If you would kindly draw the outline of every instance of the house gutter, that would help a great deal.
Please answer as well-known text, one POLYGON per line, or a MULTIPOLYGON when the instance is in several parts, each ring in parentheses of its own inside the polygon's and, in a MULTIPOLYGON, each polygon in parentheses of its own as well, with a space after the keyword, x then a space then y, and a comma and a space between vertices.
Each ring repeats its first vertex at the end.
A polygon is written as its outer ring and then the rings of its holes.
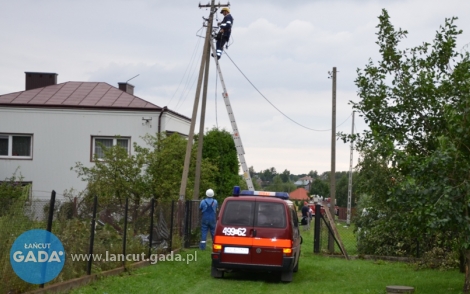
POLYGON ((167 106, 165 106, 163 107, 158 119, 158 133, 162 132, 161 131, 161 119, 164 112, 168 110, 167 106))

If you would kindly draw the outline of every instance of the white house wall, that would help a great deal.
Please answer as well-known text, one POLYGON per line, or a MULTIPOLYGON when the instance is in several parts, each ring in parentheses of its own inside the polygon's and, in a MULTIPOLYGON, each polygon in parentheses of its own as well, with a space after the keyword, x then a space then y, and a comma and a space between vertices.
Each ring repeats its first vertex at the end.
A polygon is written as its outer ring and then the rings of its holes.
MULTIPOLYGON (((155 135, 158 130, 159 111, 131 111, 55 109, 35 108, 0 108, 0 133, 27 134, 33 134, 32 160, 8 159, 0 159, 0 180, 11 177, 16 170, 23 176, 24 180, 33 182, 32 187, 33 199, 49 199, 52 190, 56 191, 58 199, 62 198, 64 190, 74 188, 77 192, 86 189, 86 183, 77 177, 77 173, 71 169, 77 161, 87 166, 92 166, 91 157, 92 136, 114 136, 131 137, 131 145, 135 142, 141 146, 146 146, 141 137, 147 134, 155 135)), ((162 119, 162 132, 166 130, 189 134, 189 121, 164 112, 162 119)), ((132 145, 131 153, 134 154, 134 149, 132 145)))
POLYGON ((184 119, 179 116, 176 115, 168 112, 164 112, 161 118, 161 123, 162 125, 161 132, 165 131, 169 131, 176 132, 186 135, 190 134, 189 133, 190 124, 189 120, 184 119))

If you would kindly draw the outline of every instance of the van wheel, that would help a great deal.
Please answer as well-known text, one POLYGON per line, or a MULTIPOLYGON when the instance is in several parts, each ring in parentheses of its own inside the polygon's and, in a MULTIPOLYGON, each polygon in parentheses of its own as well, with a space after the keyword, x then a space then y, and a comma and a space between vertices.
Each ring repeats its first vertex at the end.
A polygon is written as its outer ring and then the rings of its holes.
POLYGON ((300 259, 299 257, 297 260, 297 262, 294 268, 293 267, 293 272, 298 272, 300 259))
POLYGON ((293 278, 293 271, 292 269, 285 272, 282 272, 281 275, 281 281, 284 282, 291 282, 293 278))
POLYGON ((223 278, 224 276, 224 271, 219 270, 216 268, 212 266, 211 269, 211 276, 215 278, 223 278))

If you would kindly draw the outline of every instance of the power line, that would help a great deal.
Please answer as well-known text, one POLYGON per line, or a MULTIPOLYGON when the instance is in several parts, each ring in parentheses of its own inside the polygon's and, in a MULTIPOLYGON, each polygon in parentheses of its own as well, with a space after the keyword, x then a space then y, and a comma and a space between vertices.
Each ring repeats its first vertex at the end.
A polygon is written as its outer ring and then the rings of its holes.
MULTIPOLYGON (((284 113, 278 108, 262 94, 260 90, 257 89, 257 88, 250 80, 235 63, 227 53, 225 51, 225 54, 231 61, 238 70, 252 86, 269 104, 285 117, 294 123, 306 129, 313 131, 322 132, 327 131, 331 131, 331 129, 324 129, 322 130, 310 128, 299 123, 284 113)), ((353 114, 349 115, 347 119, 339 125, 336 127, 338 127, 345 123, 349 118, 353 114)))
POLYGON ((184 80, 187 74, 186 82, 182 90, 182 92, 180 98, 175 107, 175 111, 181 101, 190 79, 192 75, 192 71, 190 71, 189 70, 194 66, 195 57, 201 42, 201 39, 198 39, 193 50, 193 52, 191 56, 190 61, 187 67, 186 68, 184 73, 178 85, 178 86, 167 105, 169 105, 175 96, 184 80), (190 72, 189 74, 188 71, 190 72))

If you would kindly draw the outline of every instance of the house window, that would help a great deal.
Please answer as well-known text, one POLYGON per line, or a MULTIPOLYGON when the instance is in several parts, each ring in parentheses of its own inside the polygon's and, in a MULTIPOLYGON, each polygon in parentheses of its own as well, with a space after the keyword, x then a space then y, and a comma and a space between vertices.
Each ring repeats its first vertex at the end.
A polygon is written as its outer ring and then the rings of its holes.
POLYGON ((129 153, 130 149, 130 138, 126 138, 118 137, 120 138, 106 137, 93 137, 92 143, 92 147, 93 153, 92 152, 92 157, 93 159, 95 155, 95 153, 100 160, 104 157, 104 148, 108 148, 117 145, 123 148, 129 153))
POLYGON ((32 135, 12 134, 0 134, 0 158, 32 158, 32 135))

